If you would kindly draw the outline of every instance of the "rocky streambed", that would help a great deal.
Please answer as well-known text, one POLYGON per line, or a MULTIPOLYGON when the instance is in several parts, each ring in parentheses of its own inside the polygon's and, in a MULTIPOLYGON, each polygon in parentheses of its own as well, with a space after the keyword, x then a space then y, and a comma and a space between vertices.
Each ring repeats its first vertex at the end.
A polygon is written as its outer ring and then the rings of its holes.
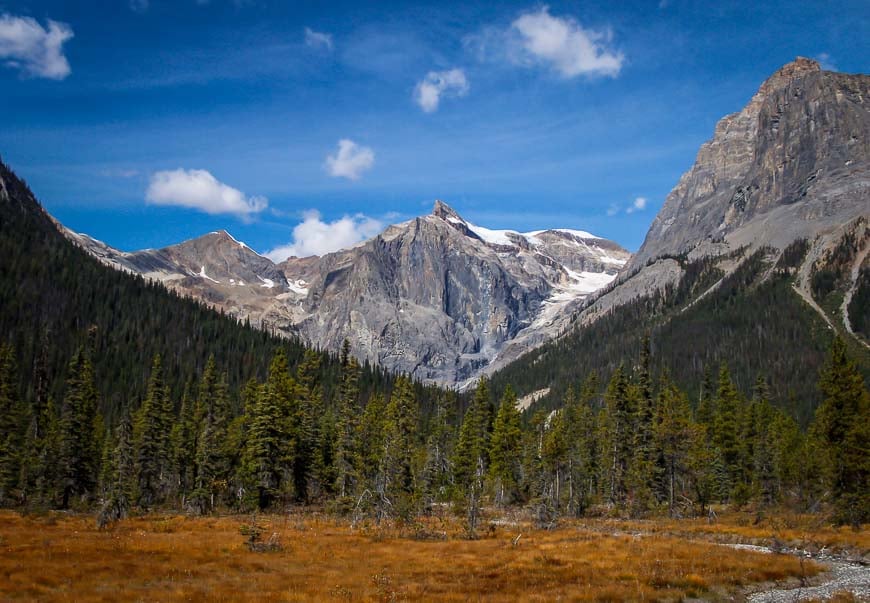
POLYGON ((849 592, 860 601, 870 601, 870 566, 862 559, 853 559, 838 555, 828 554, 823 550, 817 553, 796 549, 774 550, 768 547, 743 544, 727 545, 737 549, 773 554, 774 553, 790 554, 815 561, 829 567, 828 571, 817 578, 812 585, 788 587, 776 587, 752 593, 747 596, 747 600, 754 603, 780 603, 813 600, 826 600, 838 593, 849 592))

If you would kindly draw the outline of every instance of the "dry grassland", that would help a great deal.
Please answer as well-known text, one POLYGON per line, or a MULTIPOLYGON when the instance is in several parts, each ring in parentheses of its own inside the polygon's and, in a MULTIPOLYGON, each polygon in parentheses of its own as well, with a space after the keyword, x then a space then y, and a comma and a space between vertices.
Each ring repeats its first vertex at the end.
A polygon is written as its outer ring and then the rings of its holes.
POLYGON ((822 568, 788 555, 768 555, 731 549, 704 540, 703 526, 681 521, 673 526, 648 522, 611 524, 603 520, 564 525, 554 531, 536 531, 525 525, 492 526, 479 541, 461 539, 458 526, 434 521, 413 531, 362 525, 353 530, 345 523, 315 515, 261 516, 257 521, 264 529, 264 538, 276 532, 284 550, 266 553, 249 551, 240 530, 251 518, 239 516, 201 518, 151 516, 126 520, 105 531, 97 530, 92 517, 52 515, 28 518, 12 512, 0 512, 0 598, 5 600, 74 601, 140 600, 145 601, 335 601, 446 600, 450 601, 677 600, 688 597, 731 598, 749 584, 814 576, 822 568), (667 533, 676 528, 690 539, 667 533))

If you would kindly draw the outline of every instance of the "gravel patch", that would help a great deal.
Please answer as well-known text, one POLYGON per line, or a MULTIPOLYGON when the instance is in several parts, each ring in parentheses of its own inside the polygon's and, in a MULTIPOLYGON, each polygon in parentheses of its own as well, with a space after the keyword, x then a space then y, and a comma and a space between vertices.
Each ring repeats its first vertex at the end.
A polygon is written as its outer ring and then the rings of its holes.
MULTIPOLYGON (((830 570, 820 576, 822 582, 812 586, 803 586, 788 588, 776 588, 747 595, 747 601, 754 603, 789 603, 810 600, 827 600, 839 592, 850 592, 861 601, 870 601, 870 567, 860 562, 830 556, 823 553, 813 554, 800 550, 783 550, 782 553, 789 554, 814 560, 828 566, 830 570)), ((768 547, 752 545, 736 544, 727 546, 740 550, 748 550, 764 553, 775 553, 768 547)))

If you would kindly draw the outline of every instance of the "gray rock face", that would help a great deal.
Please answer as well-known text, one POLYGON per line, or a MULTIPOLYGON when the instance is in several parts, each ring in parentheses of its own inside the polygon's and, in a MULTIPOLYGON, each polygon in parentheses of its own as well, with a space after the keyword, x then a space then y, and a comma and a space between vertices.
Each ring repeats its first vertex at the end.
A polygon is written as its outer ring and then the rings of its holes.
POLYGON ((122 253, 84 235, 67 232, 69 236, 107 264, 152 278, 263 327, 299 335, 315 345, 337 351, 347 338, 355 355, 392 370, 411 373, 418 378, 450 386, 466 384, 495 361, 509 347, 509 358, 541 344, 565 327, 571 308, 613 279, 631 255, 616 244, 582 231, 560 230, 525 232, 486 229, 465 221, 451 208, 438 200, 432 214, 387 228, 382 234, 353 248, 319 257, 291 258, 276 265, 222 231, 164 249, 122 253))
POLYGON ((821 71, 818 63, 801 57, 781 68, 764 83, 743 110, 719 120, 712 139, 700 147, 694 166, 682 176, 651 226, 644 243, 625 270, 628 275, 654 259, 670 253, 718 254, 742 245, 769 245, 781 248, 799 237, 813 237, 870 211, 870 77, 821 71))

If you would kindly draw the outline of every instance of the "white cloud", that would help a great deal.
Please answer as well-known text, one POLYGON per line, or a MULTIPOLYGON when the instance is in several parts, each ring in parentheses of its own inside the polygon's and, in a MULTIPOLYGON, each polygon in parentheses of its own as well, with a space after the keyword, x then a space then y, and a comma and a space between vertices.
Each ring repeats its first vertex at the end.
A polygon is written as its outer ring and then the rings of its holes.
POLYGON ((249 218, 251 214, 257 213, 265 209, 269 204, 265 197, 248 197, 242 192, 219 181, 206 170, 190 170, 178 169, 169 171, 160 171, 153 174, 146 194, 146 200, 152 204, 178 206, 196 209, 211 214, 234 214, 243 218, 249 218))
POLYGON ((315 48, 322 48, 331 51, 333 48, 333 38, 331 34, 324 33, 315 31, 307 27, 305 29, 305 44, 310 47, 315 48))
POLYGON ((18 17, 3 13, 0 17, 0 60, 5 66, 17 69, 30 76, 59 80, 66 78, 72 71, 63 51, 63 44, 74 36, 72 29, 66 24, 48 20, 48 28, 43 28, 35 19, 28 17, 18 17))
POLYGON ((349 139, 341 139, 338 143, 338 150, 336 154, 327 156, 325 166, 329 174, 335 177, 343 177, 352 180, 358 180, 363 172, 368 170, 374 165, 375 157, 374 151, 370 147, 361 146, 349 139))
POLYGON ((131 10, 138 13, 143 13, 147 11, 150 5, 149 0, 130 0, 129 5, 131 10))
POLYGON ((381 221, 359 214, 352 216, 345 216, 333 222, 324 222, 319 211, 309 210, 304 213, 304 221, 293 228, 293 241, 286 245, 280 246, 266 253, 266 256, 276 262, 281 262, 292 256, 303 257, 314 255, 322 255, 351 247, 380 233, 385 226, 381 221))
POLYGON ((646 207, 648 200, 644 197, 637 197, 634 201, 626 210, 626 214, 631 214, 638 211, 643 211, 646 207))
POLYGON ((608 208, 606 212, 607 216, 611 217, 619 213, 620 208, 618 204, 612 203, 611 203, 608 208))
POLYGON ((414 94, 414 99, 424 112, 430 113, 437 110, 442 97, 461 97, 467 94, 470 87, 466 75, 462 69, 452 69, 444 71, 430 71, 423 80, 417 84, 414 94))
POLYGON ((837 67, 831 57, 829 53, 824 52, 816 55, 815 59, 819 62, 821 69, 828 71, 838 71, 837 67))
POLYGON ((595 75, 616 77, 620 72, 624 59, 623 54, 608 47, 611 37, 610 31, 598 31, 586 29, 577 21, 569 17, 561 18, 550 15, 548 7, 545 6, 538 11, 523 14, 511 24, 512 31, 519 35, 520 55, 521 62, 550 64, 562 77, 570 78, 580 75, 595 75))

